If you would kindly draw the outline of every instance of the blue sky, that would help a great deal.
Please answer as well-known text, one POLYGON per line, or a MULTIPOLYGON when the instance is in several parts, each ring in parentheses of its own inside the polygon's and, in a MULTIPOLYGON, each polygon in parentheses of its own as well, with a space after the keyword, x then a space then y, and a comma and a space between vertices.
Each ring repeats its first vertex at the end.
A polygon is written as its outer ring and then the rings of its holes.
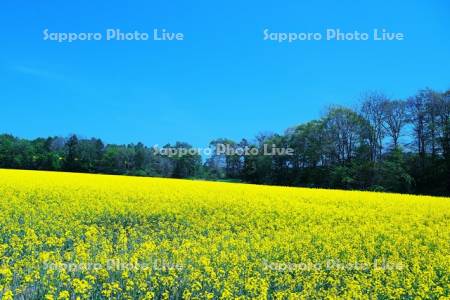
POLYGON ((283 132, 286 128, 318 117, 328 104, 355 105, 361 93, 368 90, 381 90, 393 97, 406 97, 427 86, 440 90, 450 89, 450 3, 446 1, 274 1, 106 1, 102 4, 91 1, 6 1, 0 3, 0 131, 28 138, 76 133, 86 137, 97 136, 110 143, 128 143, 141 141, 149 145, 186 140, 199 147, 218 137, 251 138, 261 131, 283 132), (405 41, 303 41, 289 44, 263 40, 263 32, 266 28, 273 32, 323 32, 328 28, 339 28, 343 31, 372 32, 373 28, 384 28, 391 32, 404 32, 405 41), (43 31, 46 27, 51 32, 103 32, 110 27, 125 31, 152 32, 154 28, 184 33, 185 41, 92 41, 65 43, 43 40, 43 31))

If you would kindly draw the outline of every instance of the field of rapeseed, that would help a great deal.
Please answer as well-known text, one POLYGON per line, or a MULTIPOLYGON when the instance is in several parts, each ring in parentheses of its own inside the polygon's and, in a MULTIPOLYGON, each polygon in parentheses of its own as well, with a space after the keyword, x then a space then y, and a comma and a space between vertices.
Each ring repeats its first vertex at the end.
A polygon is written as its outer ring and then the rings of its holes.
POLYGON ((0 296, 4 299, 291 299, 420 298, 450 297, 450 199, 362 192, 351 192, 164 179, 26 171, 0 170, 0 296))

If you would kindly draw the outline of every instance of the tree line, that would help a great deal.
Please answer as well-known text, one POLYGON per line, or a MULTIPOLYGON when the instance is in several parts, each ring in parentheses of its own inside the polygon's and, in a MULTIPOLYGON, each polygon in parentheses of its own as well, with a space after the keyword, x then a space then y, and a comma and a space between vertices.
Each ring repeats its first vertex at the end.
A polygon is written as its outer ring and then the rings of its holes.
MULTIPOLYGON (((450 91, 440 92, 427 88, 406 99, 391 99, 381 92, 369 92, 363 95, 356 108, 330 106, 321 118, 287 129, 283 134, 261 133, 252 140, 244 139, 238 141, 222 138, 211 141, 209 147, 213 150, 224 144, 231 149, 257 149, 257 155, 245 155, 237 152, 230 155, 212 151, 212 155, 203 160, 199 152, 178 156, 164 155, 141 143, 124 145, 105 144, 98 138, 85 139, 78 136, 38 138, 33 140, 21 139, 8 134, 0 135, 0 168, 8 168, 133 175, 179 178, 198 178, 212 180, 228 180, 262 184, 366 190, 438 195, 450 195, 450 91), (292 155, 264 155, 263 148, 268 145, 293 149, 292 155)), ((192 149, 191 144, 178 142, 173 145, 167 144, 162 148, 179 149, 192 149)))

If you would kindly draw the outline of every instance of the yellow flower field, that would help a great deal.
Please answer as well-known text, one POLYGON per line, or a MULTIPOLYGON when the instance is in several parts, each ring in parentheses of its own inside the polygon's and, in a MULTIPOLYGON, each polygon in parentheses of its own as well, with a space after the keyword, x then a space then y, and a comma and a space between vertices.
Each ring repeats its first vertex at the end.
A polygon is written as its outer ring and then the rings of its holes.
POLYGON ((3 299, 256 299, 387 299, 438 298, 450 296, 450 199, 433 197, 264 186, 167 179, 7 170, 0 170, 0 294, 3 299))

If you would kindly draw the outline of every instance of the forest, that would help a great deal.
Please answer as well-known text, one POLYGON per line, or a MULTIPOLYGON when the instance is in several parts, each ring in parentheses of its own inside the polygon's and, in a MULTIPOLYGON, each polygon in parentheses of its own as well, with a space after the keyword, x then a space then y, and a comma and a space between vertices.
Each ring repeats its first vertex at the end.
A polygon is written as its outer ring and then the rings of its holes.
MULTIPOLYGON (((222 137, 210 142, 209 147, 214 150, 220 145, 225 145, 229 148, 263 149, 266 145, 293 149, 292 155, 259 155, 219 154, 215 151, 208 157, 190 153, 182 156, 168 156, 152 151, 152 147, 140 143, 123 145, 107 144, 99 138, 86 138, 73 134, 66 137, 55 136, 30 140, 17 137, 9 133, 0 135, 0 168, 96 173, 245 182, 259 184, 377 191, 450 196, 450 90, 442 93, 426 87, 407 99, 392 99, 381 92, 365 92, 355 107, 329 106, 320 118, 288 128, 282 133, 261 133, 252 139, 243 138, 238 141, 222 137)), ((193 148, 187 141, 163 146, 168 148, 185 149, 193 148)))

